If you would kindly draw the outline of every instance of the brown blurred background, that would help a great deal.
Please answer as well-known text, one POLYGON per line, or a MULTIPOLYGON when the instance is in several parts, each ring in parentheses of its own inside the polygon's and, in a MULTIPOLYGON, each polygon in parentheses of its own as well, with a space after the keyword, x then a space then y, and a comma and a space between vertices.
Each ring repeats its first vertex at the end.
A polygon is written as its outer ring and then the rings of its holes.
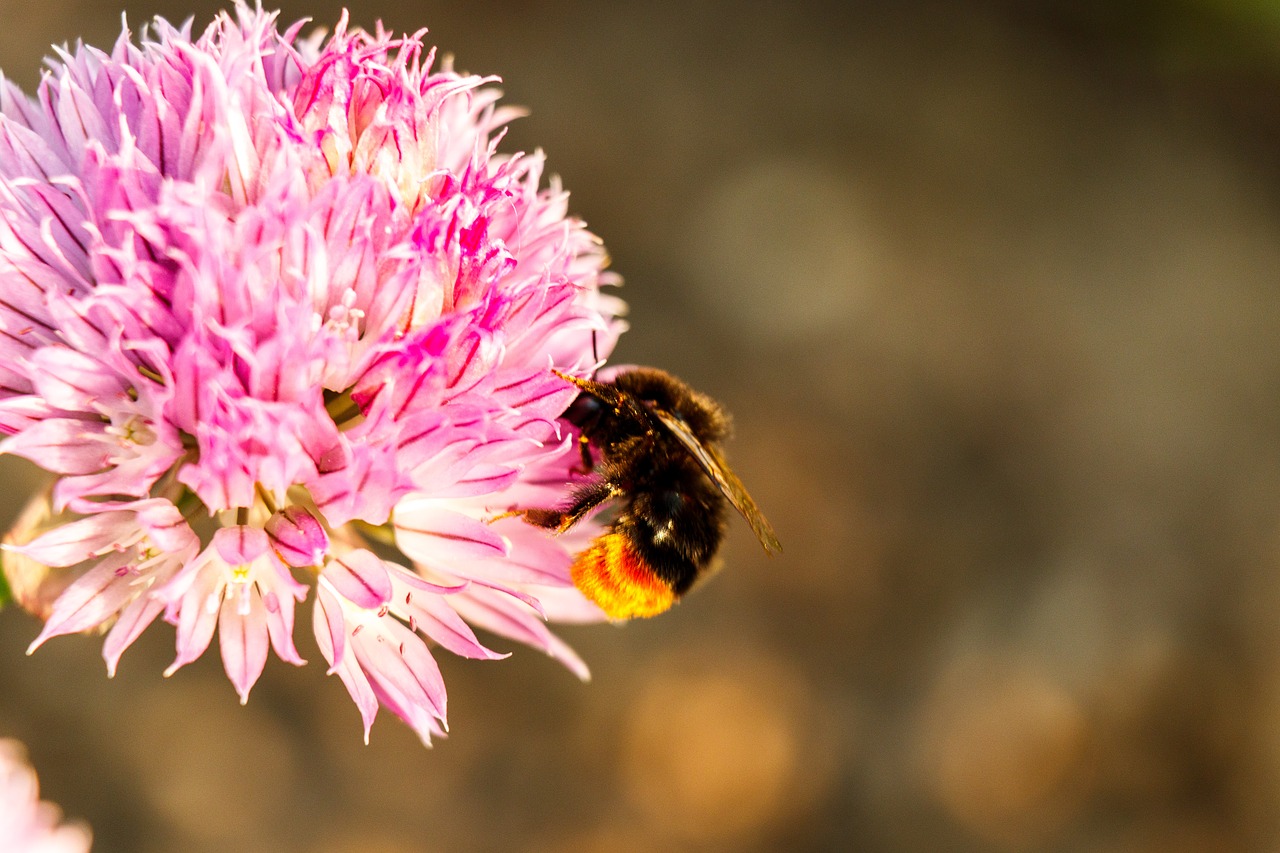
MULTIPOLYGON (((357 714, 337 679, 273 662, 242 709, 214 654, 164 681, 173 631, 155 626, 106 680, 97 638, 63 638, 24 658, 38 625, 20 612, 0 613, 0 734, 27 742, 48 796, 93 825, 99 853, 525 851, 1255 851, 1280 849, 1280 3, 1274 0, 751 2, 370 2, 353 13, 357 23, 410 31, 424 25, 464 70, 503 75, 508 101, 533 110, 511 130, 507 149, 543 147, 625 279, 633 326, 617 358, 665 367, 719 398, 737 415, 734 464, 778 529, 787 552, 766 561, 744 524, 734 524, 721 574, 668 616, 642 623, 563 630, 594 668, 586 686, 534 651, 494 664, 443 658, 454 734, 429 752, 387 714, 363 747, 357 714)), ((121 9, 95 0, 0 2, 0 68, 30 91, 50 42, 115 40, 121 9)), ((156 13, 208 23, 218 3, 130 2, 133 26, 156 13)), ((339 2, 285 3, 284 19, 337 20, 339 2)), ((5 460, 0 477, 31 482, 30 471, 5 460)), ((17 511, 19 488, 5 488, 5 518, 17 511)))

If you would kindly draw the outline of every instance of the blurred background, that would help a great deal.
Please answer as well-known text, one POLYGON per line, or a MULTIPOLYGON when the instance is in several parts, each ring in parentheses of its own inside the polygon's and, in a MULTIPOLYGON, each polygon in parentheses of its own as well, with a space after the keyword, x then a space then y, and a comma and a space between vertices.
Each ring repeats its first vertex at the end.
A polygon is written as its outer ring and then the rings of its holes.
MULTIPOLYGON (((38 624, 12 609, 0 617, 0 734, 25 740, 49 798, 93 825, 98 853, 521 851, 1259 851, 1280 849, 1280 1, 1268 0, 749 2, 369 2, 352 12, 358 25, 421 28, 465 70, 502 75, 508 102, 532 109, 509 133, 507 150, 545 148, 580 214, 610 247, 632 314, 616 360, 661 365, 723 401, 737 418, 733 463, 777 528, 787 551, 768 561, 744 524, 734 522, 721 573, 662 619, 562 631, 594 668, 587 685, 533 651, 493 664, 443 657, 454 733, 429 751, 385 712, 365 748, 355 707, 300 632, 305 669, 272 663, 243 708, 212 654, 165 681, 172 629, 153 627, 106 679, 96 638, 61 638, 24 658, 38 624)), ((1 1, 0 69, 31 91, 50 43, 115 41, 122 8, 95 0, 1 1)), ((207 25, 219 3, 128 2, 131 26, 157 14, 207 25)), ((38 478, 5 459, 3 522, 38 478)), ((284 3, 283 19, 333 24, 340 2, 284 3)))

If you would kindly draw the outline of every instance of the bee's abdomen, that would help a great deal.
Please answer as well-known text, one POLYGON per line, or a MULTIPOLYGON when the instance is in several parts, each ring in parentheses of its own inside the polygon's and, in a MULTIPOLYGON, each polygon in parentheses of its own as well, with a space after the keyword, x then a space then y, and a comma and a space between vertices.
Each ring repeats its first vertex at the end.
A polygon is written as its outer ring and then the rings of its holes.
POLYGON ((576 587, 589 599, 595 603, 612 619, 618 620, 656 615, 669 609, 677 597, 672 586, 657 574, 645 561, 636 545, 620 532, 609 532, 596 538, 587 549, 578 555, 571 568, 571 577, 576 587))

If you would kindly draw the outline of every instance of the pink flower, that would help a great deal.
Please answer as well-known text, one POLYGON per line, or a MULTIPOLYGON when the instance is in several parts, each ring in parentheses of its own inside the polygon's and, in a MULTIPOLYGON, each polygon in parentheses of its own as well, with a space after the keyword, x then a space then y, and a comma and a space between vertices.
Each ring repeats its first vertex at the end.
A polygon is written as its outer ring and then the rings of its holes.
POLYGON ((32 649, 55 635, 109 627, 103 651, 111 673, 128 645, 160 615, 177 628, 177 654, 170 673, 202 655, 217 632, 224 666, 243 702, 265 667, 269 647, 286 663, 304 663, 293 642, 294 608, 316 586, 314 626, 321 654, 355 699, 367 728, 382 704, 428 738, 444 729, 446 692, 428 642, 472 658, 502 658, 477 640, 472 625, 541 648, 585 677, 585 666, 545 625, 547 618, 583 621, 601 615, 572 588, 567 566, 593 530, 552 538, 502 511, 556 502, 578 455, 558 419, 577 391, 551 371, 585 372, 610 351, 621 326, 617 299, 603 295, 605 250, 567 211, 567 197, 554 180, 544 188, 542 155, 500 155, 496 146, 514 110, 499 107, 490 80, 438 68, 419 38, 349 30, 344 17, 329 38, 276 29, 275 17, 240 4, 197 38, 158 19, 135 45, 126 31, 109 54, 85 46, 61 55, 32 100, 6 83, 0 93, 0 435, 0 451, 27 457, 58 477, 9 538, 6 571, 22 604, 48 618, 32 649))
POLYGON ((83 826, 71 824, 59 825, 60 813, 57 807, 49 803, 40 801, 36 774, 27 764, 22 746, 15 741, 0 739, 0 849, 8 853, 86 853, 90 848, 90 833, 83 826))

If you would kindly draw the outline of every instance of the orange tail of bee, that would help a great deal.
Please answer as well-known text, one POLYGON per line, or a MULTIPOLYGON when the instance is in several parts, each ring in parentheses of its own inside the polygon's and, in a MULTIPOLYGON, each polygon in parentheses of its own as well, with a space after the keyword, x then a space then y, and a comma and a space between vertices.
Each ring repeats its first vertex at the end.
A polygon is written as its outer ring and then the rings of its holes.
POLYGON ((653 616, 668 610, 677 599, 670 585, 657 576, 635 550, 625 536, 615 533, 607 533, 596 538, 586 550, 579 554, 571 568, 571 577, 577 588, 614 620, 653 616))

